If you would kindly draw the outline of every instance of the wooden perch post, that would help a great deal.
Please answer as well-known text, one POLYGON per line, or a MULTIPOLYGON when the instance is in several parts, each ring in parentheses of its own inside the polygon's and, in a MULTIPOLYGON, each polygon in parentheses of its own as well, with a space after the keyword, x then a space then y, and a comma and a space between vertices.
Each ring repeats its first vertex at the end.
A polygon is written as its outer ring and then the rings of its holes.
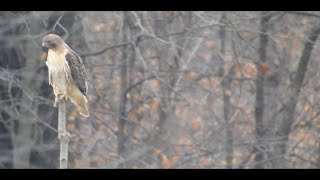
POLYGON ((66 130, 66 101, 65 99, 61 99, 59 102, 58 122, 58 137, 60 140, 60 169, 67 169, 68 161, 68 144, 70 136, 70 135, 66 130))

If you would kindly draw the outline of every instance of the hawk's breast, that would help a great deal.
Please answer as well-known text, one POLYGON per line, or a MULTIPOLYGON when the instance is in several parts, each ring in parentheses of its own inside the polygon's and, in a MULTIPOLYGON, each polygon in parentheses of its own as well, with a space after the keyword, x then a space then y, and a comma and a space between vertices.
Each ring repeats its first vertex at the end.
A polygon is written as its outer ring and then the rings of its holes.
POLYGON ((52 86, 55 93, 56 94, 67 94, 67 85, 68 79, 70 76, 70 70, 69 70, 67 62, 66 62, 64 54, 57 54, 55 51, 49 50, 47 59, 46 64, 48 68, 49 78, 49 82, 52 86))

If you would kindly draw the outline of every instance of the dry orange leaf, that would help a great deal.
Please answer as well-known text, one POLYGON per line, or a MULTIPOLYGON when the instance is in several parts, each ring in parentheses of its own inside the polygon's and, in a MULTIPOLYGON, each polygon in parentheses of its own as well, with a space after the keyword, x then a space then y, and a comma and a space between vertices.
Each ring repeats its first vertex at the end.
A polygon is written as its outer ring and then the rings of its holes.
POLYGON ((73 121, 79 116, 77 111, 75 108, 70 114, 68 117, 69 122, 70 121, 73 121))
POLYGON ((166 155, 162 155, 162 160, 161 164, 164 169, 166 169, 170 168, 172 164, 170 160, 168 159, 166 155))
POLYGON ((157 156, 161 155, 162 153, 163 152, 159 149, 155 148, 153 151, 153 153, 157 156))
POLYGON ((99 125, 99 128, 97 128, 101 131, 105 131, 107 128, 107 126, 103 124, 99 125))
POLYGON ((160 84, 158 80, 151 80, 150 82, 149 80, 152 90, 158 92, 160 89, 160 84))
POLYGON ((100 157, 95 160, 97 163, 97 165, 102 166, 106 164, 106 160, 104 158, 100 157))
POLYGON ((213 85, 217 85, 220 84, 220 79, 219 79, 215 77, 211 77, 210 79, 210 83, 213 85))
POLYGON ((154 66, 158 66, 159 64, 159 60, 157 59, 151 59, 149 62, 150 65, 154 66))
POLYGON ((304 105, 302 109, 303 109, 304 112, 310 112, 310 111, 312 107, 307 104, 305 105, 304 105))
POLYGON ((139 140, 135 138, 134 138, 130 140, 132 141, 131 142, 134 144, 139 144, 139 140))
POLYGON ((160 103, 161 102, 157 99, 155 98, 151 100, 149 105, 152 111, 154 112, 158 111, 160 103))
POLYGON ((257 69, 255 64, 251 63, 245 63, 242 69, 242 72, 245 77, 249 79, 256 79, 257 73, 257 69))
POLYGON ((209 41, 209 40, 205 42, 205 47, 209 49, 213 49, 214 45, 214 42, 213 41, 209 41))
POLYGON ((171 167, 174 166, 176 166, 178 164, 181 159, 181 157, 179 156, 174 156, 173 158, 172 156, 171 163, 171 167))
POLYGON ((205 52, 199 54, 201 55, 198 55, 206 61, 206 62, 210 60, 212 58, 212 54, 211 51, 207 51, 205 52))
POLYGON ((194 118, 191 120, 192 128, 195 130, 199 130, 201 128, 202 124, 202 120, 198 117, 194 118))
POLYGON ((298 49, 301 45, 301 41, 296 39, 292 39, 292 42, 291 40, 293 48, 297 48, 298 49))
POLYGON ((262 63, 259 67, 259 71, 263 74, 265 74, 269 71, 269 67, 266 63, 262 63))
POLYGON ((241 33, 244 38, 252 38, 253 37, 253 33, 251 32, 243 32, 241 33))
POLYGON ((209 83, 207 79, 203 79, 198 82, 203 89, 207 91, 211 91, 210 83, 209 83))
POLYGON ((75 128, 75 124, 73 123, 68 123, 67 128, 69 130, 74 130, 75 128))
POLYGON ((139 79, 143 78, 144 75, 142 74, 144 73, 138 72, 137 71, 135 75, 137 79, 139 79))
POLYGON ((200 162, 202 165, 208 167, 206 166, 210 166, 214 163, 213 162, 212 158, 206 157, 204 157, 200 159, 200 162))
POLYGON ((191 72, 187 74, 184 76, 184 79, 188 80, 192 80, 190 81, 195 80, 197 79, 197 73, 193 72, 191 72))
POLYGON ((141 95, 137 94, 135 95, 133 95, 133 99, 136 100, 140 100, 141 99, 141 95))
POLYGON ((183 138, 180 138, 176 144, 177 145, 179 146, 190 145, 190 140, 185 137, 181 137, 183 138))
POLYGON ((130 114, 128 117, 129 120, 133 122, 136 122, 137 120, 137 116, 134 114, 130 114))
POLYGON ((170 159, 166 156, 167 155, 162 154, 161 159, 161 164, 164 169, 172 168, 172 167, 176 166, 179 162, 181 158, 179 156, 175 156, 170 159))
POLYGON ((113 20, 110 20, 108 24, 109 24, 110 28, 113 29, 115 28, 117 24, 116 20, 112 19, 113 20))
POLYGON ((105 24, 103 23, 99 23, 93 26, 92 27, 92 31, 95 32, 100 32, 105 26, 105 24))

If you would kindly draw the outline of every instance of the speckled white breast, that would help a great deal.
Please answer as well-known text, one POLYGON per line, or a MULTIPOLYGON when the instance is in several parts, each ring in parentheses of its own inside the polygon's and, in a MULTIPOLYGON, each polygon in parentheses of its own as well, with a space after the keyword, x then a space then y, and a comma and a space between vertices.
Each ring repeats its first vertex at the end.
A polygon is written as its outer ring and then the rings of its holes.
POLYGON ((63 54, 62 55, 58 55, 58 54, 51 50, 49 50, 48 53, 48 58, 46 62, 47 68, 48 66, 49 84, 52 85, 55 96, 56 95, 60 94, 67 95, 67 83, 68 73, 70 73, 70 70, 63 54))

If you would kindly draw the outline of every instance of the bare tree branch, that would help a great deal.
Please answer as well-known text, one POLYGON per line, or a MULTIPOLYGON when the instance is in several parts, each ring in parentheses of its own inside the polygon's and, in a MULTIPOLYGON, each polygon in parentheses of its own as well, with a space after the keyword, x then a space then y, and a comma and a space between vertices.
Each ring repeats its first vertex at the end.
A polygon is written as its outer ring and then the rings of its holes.
POLYGON ((58 127, 58 137, 60 140, 60 169, 67 169, 68 165, 68 145, 70 137, 70 134, 67 132, 66 127, 66 101, 63 99, 59 101, 58 127))

